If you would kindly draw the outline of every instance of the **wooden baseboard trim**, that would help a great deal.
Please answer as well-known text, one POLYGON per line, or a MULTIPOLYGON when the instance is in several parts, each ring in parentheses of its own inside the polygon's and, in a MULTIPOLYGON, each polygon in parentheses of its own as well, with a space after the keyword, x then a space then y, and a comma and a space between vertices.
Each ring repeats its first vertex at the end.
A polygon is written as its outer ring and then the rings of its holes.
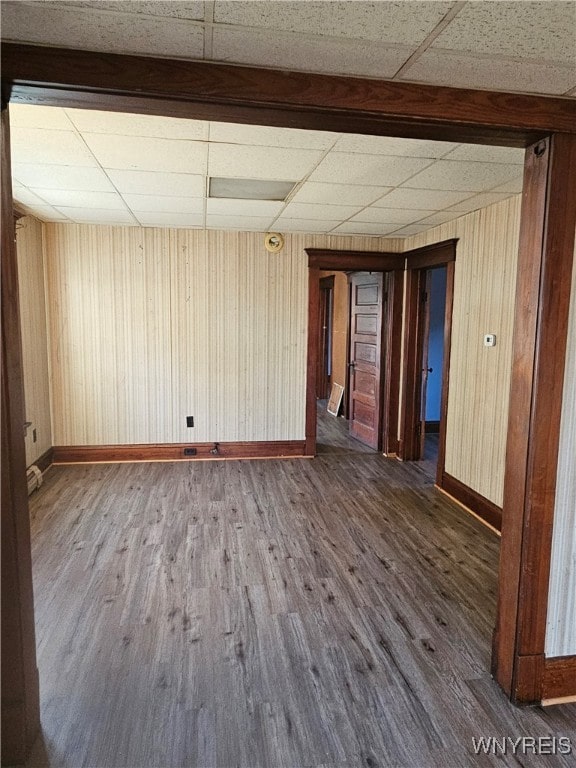
POLYGON ((305 441, 250 441, 245 442, 235 442, 183 444, 148 444, 85 446, 54 446, 53 464, 82 463, 98 463, 207 460, 284 458, 302 457, 305 453, 305 441), (196 455, 185 455, 185 450, 196 449, 196 455), (212 452, 217 446, 217 454, 212 452))
POLYGON ((458 480, 445 472, 442 472, 442 482, 437 486, 497 531, 500 532, 502 523, 502 509, 492 502, 458 480))
POLYGON ((440 433, 440 421, 425 421, 425 433, 427 434, 440 433))
POLYGON ((43 474, 53 463, 54 459, 54 448, 51 447, 40 456, 37 460, 31 463, 37 466, 43 474))
POLYGON ((542 687, 542 700, 548 704, 555 703, 561 703, 554 700, 565 699, 572 699, 576 698, 576 655, 560 657, 545 658, 544 663, 542 687))

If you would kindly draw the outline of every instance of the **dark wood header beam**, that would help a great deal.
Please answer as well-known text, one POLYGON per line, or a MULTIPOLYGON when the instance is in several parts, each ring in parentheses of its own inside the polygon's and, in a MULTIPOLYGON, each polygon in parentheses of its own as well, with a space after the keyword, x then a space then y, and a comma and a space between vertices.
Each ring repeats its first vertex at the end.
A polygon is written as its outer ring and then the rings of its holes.
POLYGON ((351 250, 347 251, 311 248, 306 248, 305 251, 308 256, 308 267, 324 270, 378 271, 403 270, 405 263, 405 255, 401 253, 360 251, 351 250))
POLYGON ((5 43, 2 48, 3 97, 7 100, 58 106, 79 107, 335 131, 364 133, 515 146, 526 146, 553 132, 571 132, 576 124, 576 101, 562 98, 441 87, 350 77, 292 72, 201 62, 194 62, 5 43))

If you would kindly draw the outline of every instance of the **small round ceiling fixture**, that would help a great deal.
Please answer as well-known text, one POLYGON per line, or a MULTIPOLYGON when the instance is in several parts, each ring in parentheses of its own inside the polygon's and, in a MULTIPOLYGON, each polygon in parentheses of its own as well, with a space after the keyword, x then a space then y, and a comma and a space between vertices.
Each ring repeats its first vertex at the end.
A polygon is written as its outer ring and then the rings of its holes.
POLYGON ((283 248, 284 244, 284 238, 282 234, 278 233, 267 233, 265 237, 264 242, 265 247, 269 252, 273 253, 277 253, 283 248))

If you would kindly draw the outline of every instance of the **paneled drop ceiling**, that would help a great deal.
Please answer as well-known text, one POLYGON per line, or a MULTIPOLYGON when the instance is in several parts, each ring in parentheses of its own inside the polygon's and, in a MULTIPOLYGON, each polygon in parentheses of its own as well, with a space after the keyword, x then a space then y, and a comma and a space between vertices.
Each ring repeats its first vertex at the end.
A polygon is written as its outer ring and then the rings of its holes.
POLYGON ((244 0, 196 2, 192 0, 107 0, 53 1, 2 0, 2 38, 6 40, 118 53, 226 62, 265 67, 352 75, 471 88, 574 96, 576 92, 576 4, 573 0, 507 1, 378 0, 374 1, 244 0))
POLYGON ((521 190, 523 150, 517 149, 230 124, 15 104, 11 108, 14 199, 25 209, 46 221, 266 231, 408 236, 503 199, 521 190), (215 178, 290 181, 294 186, 286 201, 209 198, 209 178, 215 178))
MULTIPOLYGON (((44 220, 163 226, 409 236, 521 191, 522 150, 227 124, 16 105, 11 106, 15 199, 44 220), (295 187, 285 202, 207 198, 210 177, 292 181, 295 187)), ((1 4, 3 40, 119 53, 201 60, 504 91, 576 96, 576 1, 456 2, 407 0, 346 1, 222 0, 141 0, 19 1, 4 0, 1 4)))

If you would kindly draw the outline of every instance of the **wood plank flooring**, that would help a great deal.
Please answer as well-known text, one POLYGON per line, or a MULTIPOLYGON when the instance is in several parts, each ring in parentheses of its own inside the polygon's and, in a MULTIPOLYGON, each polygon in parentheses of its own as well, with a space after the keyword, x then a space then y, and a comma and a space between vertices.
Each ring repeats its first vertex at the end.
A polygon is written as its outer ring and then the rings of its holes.
POLYGON ((28 766, 75 768, 314 768, 574 765, 573 757, 474 756, 472 737, 569 736, 576 749, 576 705, 519 710, 508 703, 489 675, 491 634, 494 625, 498 538, 434 489, 424 469, 373 454, 327 454, 312 460, 285 460, 67 466, 51 469, 41 490, 31 497, 37 636, 44 733, 28 766))

